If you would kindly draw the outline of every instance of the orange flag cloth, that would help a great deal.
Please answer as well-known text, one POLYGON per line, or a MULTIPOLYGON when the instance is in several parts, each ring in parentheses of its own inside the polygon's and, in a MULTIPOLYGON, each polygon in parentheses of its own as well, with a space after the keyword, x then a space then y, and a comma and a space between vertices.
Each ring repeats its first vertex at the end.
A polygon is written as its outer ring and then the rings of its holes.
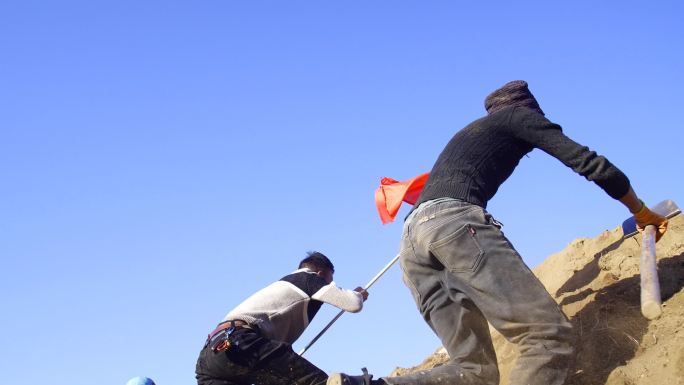
POLYGON ((375 201, 383 224, 393 222, 403 201, 412 205, 415 204, 430 173, 426 173, 405 181, 397 181, 391 178, 385 177, 381 180, 381 184, 375 193, 375 201))

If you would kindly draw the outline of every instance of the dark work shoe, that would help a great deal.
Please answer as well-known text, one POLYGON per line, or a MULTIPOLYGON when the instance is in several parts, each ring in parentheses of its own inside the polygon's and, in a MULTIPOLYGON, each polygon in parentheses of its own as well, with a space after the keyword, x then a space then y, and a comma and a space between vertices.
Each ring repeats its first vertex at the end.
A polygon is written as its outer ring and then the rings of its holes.
POLYGON ((342 373, 332 373, 329 377, 327 381, 326 385, 376 385, 385 384, 385 382, 381 380, 372 380, 372 375, 369 375, 366 368, 362 368, 363 375, 356 376, 352 376, 342 373))

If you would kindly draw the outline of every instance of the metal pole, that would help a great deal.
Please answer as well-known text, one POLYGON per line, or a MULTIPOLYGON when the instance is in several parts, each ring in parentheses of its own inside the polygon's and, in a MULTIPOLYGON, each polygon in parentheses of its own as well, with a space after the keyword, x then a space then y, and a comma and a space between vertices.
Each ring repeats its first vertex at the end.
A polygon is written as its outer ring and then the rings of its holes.
MULTIPOLYGON (((300 356, 304 354, 333 324, 335 322, 346 312, 342 309, 308 344, 299 353, 300 356)), ((368 290, 393 264, 399 259, 400 255, 396 255, 378 274, 370 280, 364 288, 364 290, 368 290)))

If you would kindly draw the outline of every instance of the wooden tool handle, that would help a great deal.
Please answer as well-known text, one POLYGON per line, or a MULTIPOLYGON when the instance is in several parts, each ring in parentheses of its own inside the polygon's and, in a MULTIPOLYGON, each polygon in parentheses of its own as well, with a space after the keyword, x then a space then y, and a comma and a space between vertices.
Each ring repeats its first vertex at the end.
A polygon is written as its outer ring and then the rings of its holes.
POLYGON ((641 311, 644 316, 649 319, 655 319, 662 313, 661 304, 661 296, 656 264, 655 244, 656 234, 655 226, 649 225, 644 228, 641 250, 640 264, 641 284, 641 311))

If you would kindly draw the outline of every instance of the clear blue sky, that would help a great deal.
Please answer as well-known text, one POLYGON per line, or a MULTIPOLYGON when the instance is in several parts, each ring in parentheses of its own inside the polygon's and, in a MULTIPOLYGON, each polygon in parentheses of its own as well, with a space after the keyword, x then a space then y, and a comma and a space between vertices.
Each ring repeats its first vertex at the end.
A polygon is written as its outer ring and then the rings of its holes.
MULTIPOLYGON (((403 180, 429 170, 444 144, 459 128, 483 114, 483 98, 506 81, 525 78, 550 119, 562 125, 569 136, 608 157, 630 177, 638 194, 650 204, 668 198, 684 201, 681 173, 684 6, 678 1, 470 2, 444 1, 68 1, 52 2, 24 0, 0 3, 0 370, 5 384, 122 385, 134 375, 150 376, 160 385, 194 384, 194 363, 206 335, 228 310, 254 291, 293 270, 308 250, 319 250, 331 257, 337 268, 336 281, 342 287, 362 286, 398 252, 401 222, 381 226, 372 197, 383 175, 403 180)), ((543 152, 536 150, 526 158, 487 207, 531 267, 578 237, 593 237, 620 224, 629 213, 620 204, 543 152)), ((373 287, 363 313, 346 315, 305 355, 325 370, 358 373, 362 365, 382 376, 397 366, 414 366, 440 346, 416 310, 396 266, 373 287)), ((327 305, 295 346, 297 352, 333 317, 337 310, 327 305)))

